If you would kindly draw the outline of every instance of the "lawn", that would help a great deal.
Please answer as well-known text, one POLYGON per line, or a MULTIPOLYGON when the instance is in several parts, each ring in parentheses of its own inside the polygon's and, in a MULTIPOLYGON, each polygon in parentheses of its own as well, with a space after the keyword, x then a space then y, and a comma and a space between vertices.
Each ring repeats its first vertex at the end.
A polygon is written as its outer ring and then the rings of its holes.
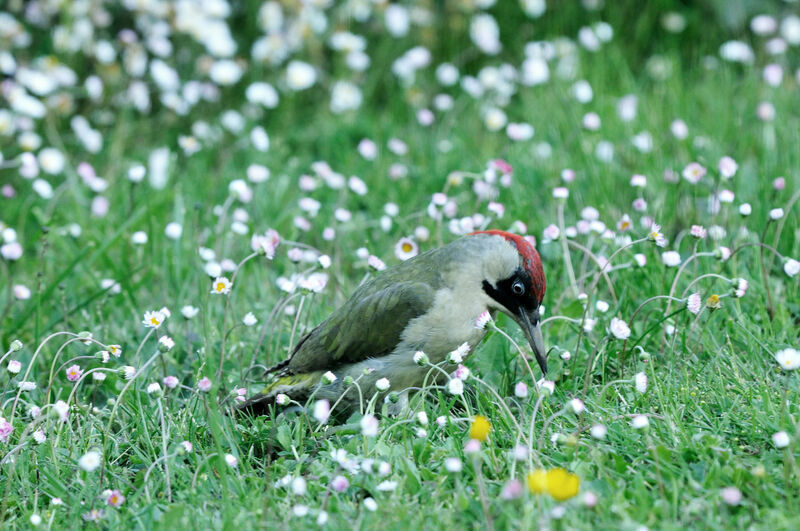
POLYGON ((9 528, 283 528, 692 529, 800 528, 800 286, 800 6, 788 1, 685 2, 488 0, 395 2, 87 1, 9 1, 0 10, 0 519, 9 528), (430 368, 450 374, 442 385, 424 385, 399 415, 390 414, 377 389, 364 389, 360 410, 348 417, 317 401, 278 407, 271 418, 235 414, 236 405, 265 387, 264 369, 286 358, 302 336, 343 303, 361 283, 404 260, 484 228, 514 232, 536 243, 547 278, 542 327, 550 368, 543 378, 519 326, 501 314, 487 325, 487 338, 458 362, 430 368))

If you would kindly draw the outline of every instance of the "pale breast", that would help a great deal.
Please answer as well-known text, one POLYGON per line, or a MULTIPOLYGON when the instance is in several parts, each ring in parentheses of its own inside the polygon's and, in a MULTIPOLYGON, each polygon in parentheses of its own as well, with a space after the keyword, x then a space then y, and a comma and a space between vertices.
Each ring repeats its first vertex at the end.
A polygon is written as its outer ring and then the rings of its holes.
POLYGON ((475 323, 480 314, 487 309, 488 297, 481 292, 477 292, 468 297, 458 296, 451 290, 440 290, 437 294, 431 309, 425 314, 412 320, 402 335, 396 352, 423 350, 434 364, 444 360, 447 354, 466 341, 472 347, 478 344, 485 334, 484 330, 475 329, 475 323))

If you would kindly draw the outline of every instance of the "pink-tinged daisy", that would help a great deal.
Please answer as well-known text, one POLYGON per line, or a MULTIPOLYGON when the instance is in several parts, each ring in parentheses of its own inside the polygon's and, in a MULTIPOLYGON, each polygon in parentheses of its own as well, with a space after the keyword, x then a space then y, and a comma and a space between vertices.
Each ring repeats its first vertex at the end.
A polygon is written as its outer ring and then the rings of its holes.
POLYGON ((369 266, 378 271, 382 271, 386 269, 386 265, 381 259, 374 255, 369 255, 367 261, 369 266))
POLYGON ((550 224, 544 229, 543 234, 543 243, 546 243, 552 241, 558 240, 560 233, 560 229, 554 224, 550 224))
POLYGON ((682 172, 682 176, 688 181, 693 184, 699 182, 706 173, 706 168, 696 162, 692 162, 685 167, 682 172))
POLYGON ((198 389, 203 392, 208 392, 211 388, 212 384, 211 380, 207 377, 203 377, 197 384, 198 389))
POLYGON ((119 345, 114 344, 108 346, 108 352, 115 357, 118 358, 121 356, 122 350, 121 346, 119 345))
POLYGON ((703 226, 699 225, 692 225, 690 229, 690 233, 694 238, 701 239, 705 238, 707 234, 707 230, 703 226))
POLYGON ((268 229, 263 235, 259 234, 254 235, 251 239, 251 249, 256 252, 262 253, 270 260, 274 258, 275 252, 281 240, 279 233, 273 229, 268 229))
POLYGON ((457 364, 462 362, 464 357, 469 353, 470 347, 468 343, 464 342, 458 348, 448 354, 448 361, 451 363, 457 364))
POLYGON ((528 395, 528 386, 523 382, 516 382, 514 389, 514 393, 516 397, 521 398, 526 398, 528 395))
POLYGON ((226 277, 218 277, 212 282, 212 287, 211 294, 217 294, 226 295, 230 293, 232 286, 231 281, 226 277))
POLYGON ((114 489, 116 490, 112 490, 104 492, 107 504, 112 507, 120 507, 125 501, 125 497, 120 490, 114 489))
POLYGON ((609 326, 609 330, 614 337, 618 339, 625 340, 630 337, 631 331, 629 327, 625 321, 621 319, 613 317, 609 326))
POLYGON ((699 314, 702 306, 702 299, 699 293, 694 293, 688 297, 686 306, 688 311, 695 315, 699 314))
POLYGON ((738 165, 735 160, 728 156, 724 156, 719 160, 718 167, 720 174, 723 178, 728 179, 732 178, 736 173, 738 169, 738 165))
POLYGON ((379 422, 375 415, 367 414, 361 419, 360 423, 362 435, 366 437, 374 437, 378 435, 379 422))
POLYGON ((740 505, 742 498, 742 493, 737 487, 733 486, 729 486, 722 489, 721 494, 723 501, 727 504, 733 506, 740 505))
POLYGON ((488 324, 492 321, 491 315, 488 310, 484 310, 478 317, 475 322, 475 328, 481 330, 485 329, 488 324))
POLYGON ((404 237, 397 242, 394 249, 395 255, 397 258, 403 261, 407 260, 417 255, 419 251, 417 244, 412 240, 410 238, 404 237))
POLYGON ((0 417, 0 442, 7 443, 14 428, 4 417, 0 417))
POLYGON ((747 280, 743 278, 736 278, 731 280, 733 287, 733 293, 736 298, 740 298, 744 296, 749 286, 749 284, 747 280))
MULTIPOLYGON (((480 441, 476 439, 471 438, 466 442, 464 449, 464 454, 474 454, 480 451, 481 445, 480 441)), ((455 381, 460 381, 459 379, 455 381)))
POLYGON ((505 210, 505 206, 501 203, 493 201, 490 201, 487 207, 488 210, 493 213, 499 218, 503 217, 505 210))
POLYGON ((72 365, 66 369, 66 375, 68 380, 72 382, 78 381, 83 373, 82 369, 77 365, 72 365))
POLYGON ((771 121, 775 118, 776 112, 774 105, 768 101, 763 102, 759 103, 756 109, 756 116, 761 120, 766 122, 771 121))
POLYGON ((626 214, 617 222, 617 229, 621 231, 626 231, 632 229, 632 222, 630 217, 626 214))
POLYGON ((234 388, 233 392, 234 400, 237 402, 245 402, 246 400, 246 388, 242 387, 243 388, 234 388))
POLYGON ((584 412, 586 408, 584 402, 581 400, 576 398, 568 401, 568 408, 574 413, 578 415, 584 412))
POLYGON ((554 381, 546 380, 544 378, 537 381, 536 386, 539 392, 539 393, 550 395, 554 394, 555 385, 554 381))
POLYGON ((511 174, 513 171, 513 167, 508 162, 503 159, 495 159, 490 162, 490 166, 498 171, 503 174, 511 174))
POLYGON ((334 491, 339 492, 344 492, 349 486, 349 481, 343 476, 339 475, 334 478, 331 482, 331 487, 334 491))
POLYGON ((593 492, 589 491, 584 494, 582 500, 585 507, 591 508, 596 506, 598 502, 598 496, 593 492))
POLYGON ((457 369, 453 374, 455 378, 462 380, 466 380, 470 374, 470 370, 466 366, 459 364, 457 369))

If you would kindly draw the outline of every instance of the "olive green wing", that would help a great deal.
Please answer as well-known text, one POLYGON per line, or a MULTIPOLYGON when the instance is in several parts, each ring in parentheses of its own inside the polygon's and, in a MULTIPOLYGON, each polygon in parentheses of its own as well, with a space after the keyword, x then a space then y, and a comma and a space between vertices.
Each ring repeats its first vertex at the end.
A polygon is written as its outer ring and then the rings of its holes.
POLYGON ((396 282, 387 286, 383 282, 368 286, 363 286, 338 310, 303 338, 296 348, 288 364, 288 373, 299 374, 319 370, 330 370, 343 363, 352 363, 387 354, 393 350, 399 342, 403 331, 411 320, 427 312, 434 300, 435 291, 429 284, 421 282, 396 282))

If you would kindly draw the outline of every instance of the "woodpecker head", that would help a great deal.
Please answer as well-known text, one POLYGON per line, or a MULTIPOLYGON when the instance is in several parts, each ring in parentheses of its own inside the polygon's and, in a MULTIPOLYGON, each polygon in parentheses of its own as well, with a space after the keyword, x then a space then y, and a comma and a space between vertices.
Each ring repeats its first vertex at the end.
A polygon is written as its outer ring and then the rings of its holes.
POLYGON ((540 327, 539 309, 546 290, 546 281, 540 257, 533 245, 519 235, 497 230, 474 232, 472 235, 487 235, 499 237, 504 240, 500 253, 494 252, 486 259, 492 262, 492 267, 486 269, 486 277, 482 281, 482 288, 492 301, 490 307, 505 313, 514 319, 522 329, 531 346, 543 374, 547 372, 546 353, 540 327))

